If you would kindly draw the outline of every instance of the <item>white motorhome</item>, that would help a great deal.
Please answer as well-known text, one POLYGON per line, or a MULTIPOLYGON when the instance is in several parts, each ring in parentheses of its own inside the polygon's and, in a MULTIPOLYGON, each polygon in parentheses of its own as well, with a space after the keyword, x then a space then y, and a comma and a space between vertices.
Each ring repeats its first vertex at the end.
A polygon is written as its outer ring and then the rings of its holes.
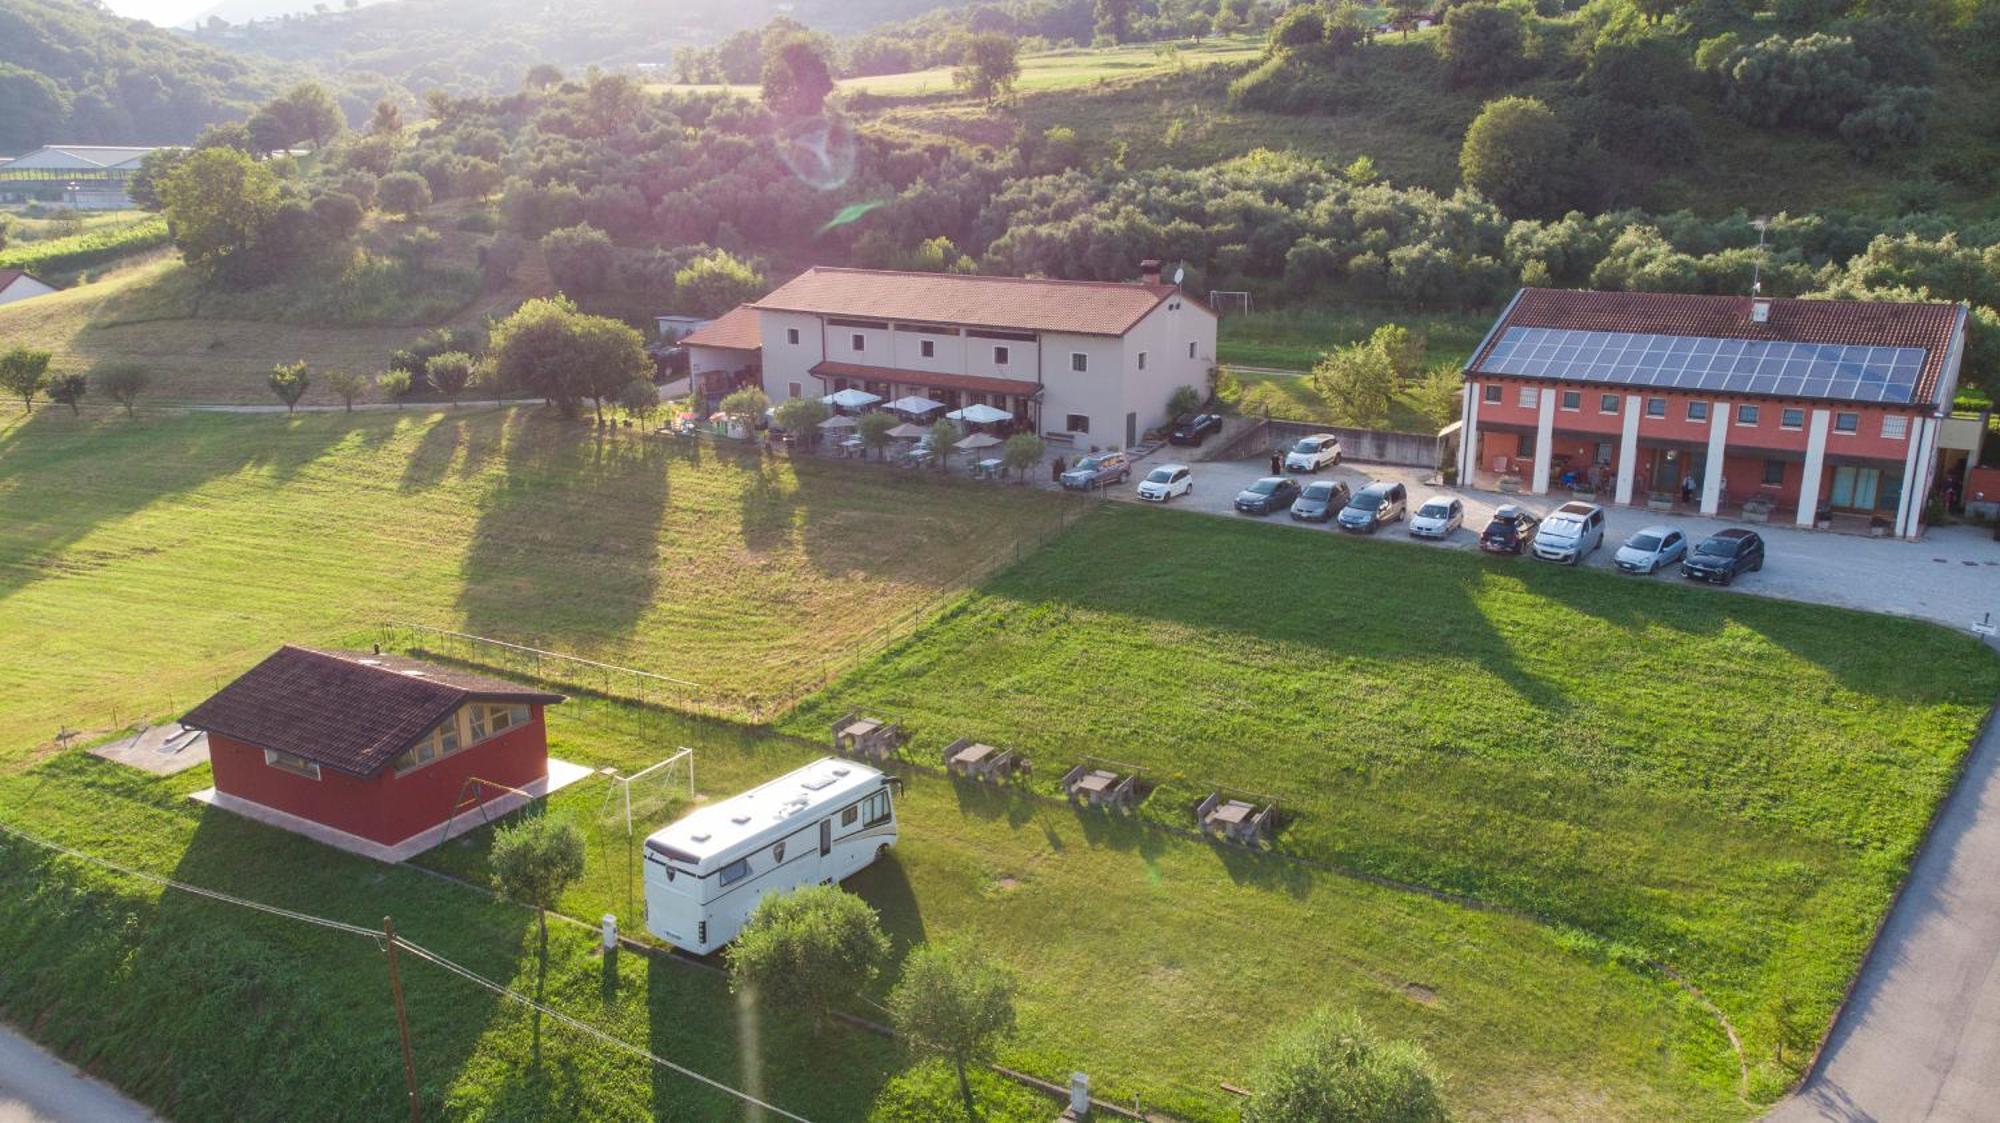
POLYGON ((808 885, 837 882, 864 868, 896 842, 898 828, 887 775, 861 763, 829 757, 688 815, 647 837, 644 878, 647 928, 654 935, 686 951, 707 954, 734 939, 762 897, 808 885))

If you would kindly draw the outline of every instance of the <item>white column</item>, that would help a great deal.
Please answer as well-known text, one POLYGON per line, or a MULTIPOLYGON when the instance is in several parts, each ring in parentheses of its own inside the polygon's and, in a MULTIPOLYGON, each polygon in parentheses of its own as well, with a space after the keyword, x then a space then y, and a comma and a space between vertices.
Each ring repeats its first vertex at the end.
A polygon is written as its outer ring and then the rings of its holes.
POLYGON ((1906 431, 1906 439, 1908 443, 1904 460, 1898 507, 1894 525, 1894 533, 1899 537, 1914 537, 1915 531, 1912 510, 1915 505, 1912 497, 1917 489, 1916 470, 1918 462, 1918 452, 1924 428, 1924 418, 1911 418, 1906 431))
POLYGON ((1707 447, 1702 498, 1700 508, 1702 514, 1712 516, 1718 513, 1721 497, 1721 484, 1728 426, 1731 415, 1731 405, 1721 402, 1711 404, 1711 429, 1707 447))
POLYGON ((1480 391, 1478 384, 1469 380, 1464 383, 1463 392, 1461 442, 1458 478, 1460 487, 1473 487, 1477 463, 1478 432, 1477 428, 1480 391))
POLYGON ((1936 447, 1941 431, 1941 420, 1935 417, 1925 417, 1912 426, 1922 436, 1917 451, 1917 470, 1920 477, 1915 493, 1921 498, 1912 500, 1907 538, 1915 540, 1922 535, 1925 504, 1920 499, 1928 496, 1936 476, 1937 460, 1936 447))
POLYGON ((1621 418, 1622 428, 1617 475, 1616 503, 1627 506, 1632 503, 1638 453, 1638 434, 1641 412, 1640 398, 1636 395, 1627 395, 1623 401, 1621 418))
POLYGON ((1824 456, 1830 420, 1830 411, 1823 409, 1811 410, 1808 426, 1808 440, 1796 524, 1805 528, 1813 525, 1824 473, 1824 456))
POLYGON ((1545 386, 1539 389, 1538 400, 1539 404, 1536 445, 1536 453, 1533 473, 1532 494, 1546 494, 1548 490, 1552 463, 1552 433, 1557 394, 1553 388, 1545 386))

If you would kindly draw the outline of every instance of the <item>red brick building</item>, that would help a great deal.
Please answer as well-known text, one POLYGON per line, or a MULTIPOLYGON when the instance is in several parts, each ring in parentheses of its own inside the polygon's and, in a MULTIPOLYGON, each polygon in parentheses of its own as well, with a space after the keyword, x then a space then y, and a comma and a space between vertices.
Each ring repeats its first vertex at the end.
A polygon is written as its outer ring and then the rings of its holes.
POLYGON ((1837 517, 1858 516, 1899 537, 1921 535, 1924 503, 1936 478, 1939 430, 1949 416, 1965 343, 1967 309, 1957 305, 1529 289, 1518 293, 1466 364, 1459 467, 1461 480, 1487 486, 1513 480, 1527 493, 1592 489, 1613 503, 1680 507, 1705 513, 1820 526, 1837 517))
POLYGON ((186 714, 182 724, 207 731, 215 787, 207 802, 371 856, 397 861, 442 840, 442 825, 487 801, 509 800, 510 809, 524 801, 509 788, 539 797, 549 788, 551 769, 542 711, 564 697, 475 674, 391 655, 322 651, 287 645, 186 714))

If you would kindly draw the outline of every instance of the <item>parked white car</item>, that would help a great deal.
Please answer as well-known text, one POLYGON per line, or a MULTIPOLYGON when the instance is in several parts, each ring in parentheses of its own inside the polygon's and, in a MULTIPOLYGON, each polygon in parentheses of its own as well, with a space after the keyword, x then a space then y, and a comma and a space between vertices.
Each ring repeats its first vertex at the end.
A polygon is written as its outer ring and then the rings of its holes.
POLYGON ((1322 467, 1338 465, 1341 459, 1340 441, 1334 434, 1320 433, 1301 438, 1284 457, 1284 467, 1290 471, 1317 473, 1322 467))
POLYGON ((1441 540, 1449 538, 1463 523, 1464 511, 1462 501, 1456 497, 1439 495, 1426 500, 1410 518, 1407 529, 1411 536, 1441 540))
POLYGON ((1137 486, 1137 494, 1140 499, 1163 503, 1175 497, 1189 493, 1193 484, 1191 470, 1186 464, 1163 464, 1152 470, 1137 486))
POLYGON ((1595 504, 1571 501, 1562 505, 1541 523, 1532 545, 1532 555, 1543 560, 1579 566, 1588 554, 1602 545, 1605 520, 1603 508, 1595 504))
POLYGON ((1679 562, 1685 557, 1688 547, 1687 539, 1681 531, 1667 526, 1656 525, 1641 529, 1618 548, 1613 559, 1617 569, 1623 572, 1642 574, 1650 574, 1679 562))

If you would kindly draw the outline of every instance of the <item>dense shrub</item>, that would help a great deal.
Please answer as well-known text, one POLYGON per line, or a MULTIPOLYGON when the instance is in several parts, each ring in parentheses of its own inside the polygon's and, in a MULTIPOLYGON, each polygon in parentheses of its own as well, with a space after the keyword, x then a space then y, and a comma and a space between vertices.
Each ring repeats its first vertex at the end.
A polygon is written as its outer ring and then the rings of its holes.
POLYGON ((1524 68, 1524 34, 1521 16, 1515 9, 1484 0, 1474 0, 1452 7, 1446 15, 1440 49, 1453 83, 1461 85, 1491 85, 1519 75, 1524 68))
POLYGON ((587 224, 557 229, 542 238, 541 244, 552 278, 560 291, 575 294, 595 293, 606 289, 611 281, 614 262, 613 243, 603 231, 587 224))
POLYGON ((1762 126, 1785 125, 1830 130, 1865 102, 1869 94, 1869 67, 1849 38, 1816 33, 1796 40, 1775 36, 1738 50, 1724 69, 1724 105, 1735 115, 1749 123, 1762 126))
POLYGON ((1572 141, 1569 131, 1546 105, 1533 98, 1507 97, 1487 103, 1467 131, 1459 159, 1464 184, 1495 202, 1506 213, 1517 215, 1558 214, 1570 198, 1573 184, 1572 141))
POLYGON ((1866 104, 1843 119, 1839 126, 1840 135, 1855 155, 1862 160, 1872 160, 1887 150, 1921 144, 1926 137, 1928 117, 1935 100, 1934 91, 1927 87, 1902 87, 1879 88, 1869 98, 1866 104))

